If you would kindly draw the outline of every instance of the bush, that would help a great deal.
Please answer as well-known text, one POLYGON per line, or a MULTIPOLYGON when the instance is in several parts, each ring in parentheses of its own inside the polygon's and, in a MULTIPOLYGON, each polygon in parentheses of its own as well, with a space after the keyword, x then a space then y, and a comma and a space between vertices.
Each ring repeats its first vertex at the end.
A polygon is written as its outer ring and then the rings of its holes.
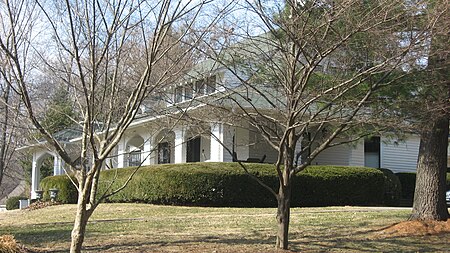
MULTIPOLYGON (((274 198, 243 171, 237 164, 227 163, 188 163, 186 164, 171 164, 156 166, 151 166, 139 169, 135 176, 125 189, 107 200, 111 202, 141 202, 159 204, 192 205, 207 206, 272 206, 276 203, 274 198)), ((104 192, 111 183, 116 179, 111 189, 117 188, 124 183, 134 168, 125 168, 106 171, 102 172, 101 177, 101 183, 99 187, 99 192, 104 192)), ((249 164, 249 170, 257 174, 263 180, 267 182, 275 179, 272 165, 259 165, 249 164)))
POLYGON ((311 206, 346 205, 371 205, 383 203, 384 189, 383 190, 384 180, 383 173, 375 169, 360 167, 314 166, 310 166, 303 172, 299 174, 294 182, 297 186, 294 194, 292 203, 296 206, 311 206))
POLYGON ((57 200, 62 203, 68 204, 68 203, 72 204, 77 202, 77 192, 76 188, 68 177, 67 175, 59 175, 57 176, 52 176, 44 178, 40 183, 40 186, 43 191, 43 200, 50 200, 49 190, 55 188, 59 190, 57 200))
POLYGON ((384 204, 390 206, 397 206, 400 204, 401 194, 401 184, 399 179, 391 170, 387 169, 379 169, 384 175, 384 204))
MULTIPOLYGON (((108 202, 138 202, 158 204, 213 206, 259 207, 276 206, 276 200, 269 192, 244 172, 237 163, 187 163, 185 164, 175 164, 157 165, 140 168, 129 183, 123 190, 107 199, 108 202)), ((292 193, 292 206, 358 205, 383 204, 384 180, 383 173, 375 169, 348 167, 324 166, 312 166, 298 174, 294 179, 292 193)), ((101 172, 98 195, 119 187, 123 184, 135 168, 123 168, 110 170, 101 172)), ((276 191, 278 191, 278 179, 273 165, 265 164, 247 164, 248 170, 276 191)), ((55 177, 49 177, 43 189, 58 188, 62 192, 64 188, 61 184, 70 185, 65 189, 72 189, 69 194, 59 196, 59 200, 69 203, 67 196, 76 202, 76 192, 68 179, 62 180, 60 175, 57 181, 61 183, 58 185, 51 183, 55 177)))
MULTIPOLYGON (((399 179, 401 183, 402 193, 401 197, 410 201, 413 201, 415 188, 416 178, 416 173, 409 173, 403 172, 405 173, 397 173, 395 174, 399 179)), ((446 173, 446 180, 447 190, 450 189, 450 173, 446 173)))
POLYGON ((401 185, 401 194, 402 198, 410 200, 412 200, 414 196, 415 186, 416 177, 416 173, 408 172, 403 172, 399 173, 394 174, 399 178, 401 185))
POLYGON ((6 204, 6 209, 9 210, 19 209, 19 200, 24 200, 28 198, 21 196, 15 196, 7 199, 6 204))

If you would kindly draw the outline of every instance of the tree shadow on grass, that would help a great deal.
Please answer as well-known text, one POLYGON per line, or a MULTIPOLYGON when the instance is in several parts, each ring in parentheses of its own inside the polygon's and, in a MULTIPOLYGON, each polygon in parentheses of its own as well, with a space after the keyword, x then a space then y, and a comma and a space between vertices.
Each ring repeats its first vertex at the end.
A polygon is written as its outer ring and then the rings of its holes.
MULTIPOLYGON (((133 252, 133 248, 137 252, 164 252, 168 251, 181 252, 202 252, 208 249, 229 248, 227 252, 234 252, 232 247, 236 247, 240 248, 239 252, 255 252, 256 249, 267 249, 267 244, 271 247, 275 244, 275 240, 263 241, 260 239, 228 238, 224 238, 213 236, 204 236, 200 237, 196 237, 188 239, 184 239, 171 241, 167 240, 161 240, 149 241, 151 240, 144 242, 130 242, 122 243, 124 242, 108 243, 104 245, 90 246, 84 248, 84 250, 91 252, 102 252, 114 250, 114 251, 127 252, 133 252), (248 250, 242 250, 246 248, 248 250)), ((63 251, 53 251, 52 253, 58 253, 63 251)))
MULTIPOLYGON (((324 252, 328 251, 353 252, 442 252, 448 251, 448 242, 450 238, 450 234, 419 237, 390 237, 374 236, 374 233, 382 229, 373 229, 362 231, 349 231, 338 234, 326 234, 322 233, 304 234, 302 231, 290 234, 290 252, 324 252)), ((111 237, 109 241, 101 242, 97 241, 91 237, 84 250, 88 252, 104 252, 108 251, 127 252, 155 252, 168 251, 203 252, 208 249, 212 250, 226 248, 225 252, 274 252, 275 236, 260 231, 256 229, 242 237, 235 235, 211 236, 191 236, 175 238, 155 238, 151 236, 140 237, 137 241, 129 238, 111 237)), ((52 227, 35 225, 26 227, 13 233, 17 240, 26 245, 34 246, 67 243, 70 239, 71 225, 63 226, 52 227)), ((67 249, 57 249, 47 248, 45 252, 67 252, 67 249)))
POLYGON ((71 227, 64 228, 58 227, 46 227, 34 226, 25 227, 25 228, 18 231, 13 232, 15 239, 22 244, 29 246, 38 247, 41 245, 55 243, 55 244, 70 241, 71 227))
POLYGON ((323 234, 313 235, 309 235, 291 234, 291 238, 290 249, 297 251, 321 251, 360 252, 448 252, 448 241, 450 241, 450 234, 444 234, 428 236, 398 237, 394 237, 374 236, 374 233, 383 229, 373 229, 365 231, 353 232, 323 236, 323 234))

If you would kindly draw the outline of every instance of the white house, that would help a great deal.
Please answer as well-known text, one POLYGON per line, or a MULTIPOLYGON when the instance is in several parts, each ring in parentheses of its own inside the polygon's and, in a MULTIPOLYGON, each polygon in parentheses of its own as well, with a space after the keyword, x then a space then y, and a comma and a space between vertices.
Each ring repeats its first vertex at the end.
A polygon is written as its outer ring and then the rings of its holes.
MULTIPOLYGON (((231 162, 237 159, 245 161, 272 163, 276 161, 276 151, 264 141, 259 134, 242 121, 232 124, 220 117, 220 113, 215 113, 213 107, 204 101, 220 101, 221 95, 230 89, 236 88, 236 83, 230 81, 231 77, 224 71, 216 71, 207 77, 191 81, 174 87, 173 101, 167 104, 168 109, 197 99, 195 105, 191 104, 189 108, 192 114, 204 115, 206 111, 208 120, 198 124, 186 123, 175 125, 166 125, 168 116, 154 115, 146 115, 144 107, 141 116, 135 119, 108 160, 105 169, 142 165, 194 162, 231 162)), ((395 172, 414 172, 416 168, 419 145, 419 137, 414 135, 409 135, 406 139, 401 141, 383 136, 375 137, 358 143, 336 146, 323 151, 311 164, 362 166, 381 168, 388 168, 395 172)), ((36 198, 35 191, 39 189, 40 175, 40 169, 43 160, 50 156, 54 158, 54 175, 60 175, 65 173, 64 162, 44 141, 20 148, 29 150, 33 154, 31 198, 36 198)), ((58 133, 57 138, 68 148, 72 147, 76 149, 79 139, 79 132, 75 129, 69 129, 58 133)), ((297 149, 302 148, 299 141, 297 149)))

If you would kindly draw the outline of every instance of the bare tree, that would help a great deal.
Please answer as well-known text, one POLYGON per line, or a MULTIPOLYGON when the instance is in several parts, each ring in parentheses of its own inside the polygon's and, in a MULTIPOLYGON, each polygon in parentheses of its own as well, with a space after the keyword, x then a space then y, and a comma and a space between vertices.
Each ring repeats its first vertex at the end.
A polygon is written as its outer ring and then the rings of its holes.
POLYGON ((98 196, 97 190, 101 168, 138 112, 140 105, 149 97, 164 92, 164 88, 182 74, 185 68, 179 66, 187 65, 186 60, 192 47, 186 46, 179 46, 196 23, 214 23, 217 18, 204 16, 203 12, 211 1, 207 0, 195 1, 104 1, 100 0, 84 1, 6 1, 1 2, 1 23, 0 50, 5 55, 7 65, 13 73, 9 82, 14 90, 20 95, 30 121, 70 168, 76 178, 78 194, 77 210, 72 235, 71 252, 80 252, 83 243, 87 222, 97 206, 106 195, 98 196), (38 88, 32 78, 50 72, 54 74, 61 83, 68 86, 75 102, 80 118, 72 119, 82 130, 80 146, 76 148, 78 155, 73 156, 68 148, 60 143, 44 126, 35 111, 36 102, 32 97, 32 90, 38 88), (144 64, 139 66, 132 65, 137 60, 144 64))
MULTIPOLYGON (((20 173, 20 169, 17 165, 17 157, 15 152, 15 148, 22 143, 21 138, 17 138, 22 134, 28 130, 20 126, 20 121, 21 117, 20 112, 20 99, 16 96, 8 82, 11 72, 10 73, 3 57, 0 57, 0 113, 1 117, 0 126, 0 185, 4 186, 2 183, 5 176, 9 177, 11 181, 18 181, 17 178, 20 173)), ((8 192, 0 192, 1 195, 10 193, 8 192)), ((3 190, 7 190, 8 187, 4 187, 3 190)))
MULTIPOLYGON (((413 13, 417 11, 416 6, 408 6, 402 1, 287 1, 281 3, 277 1, 248 1, 242 9, 252 13, 254 18, 251 29, 236 25, 231 34, 240 43, 228 44, 226 39, 217 39, 216 43, 222 42, 227 47, 222 50, 203 50, 230 72, 236 84, 228 92, 227 103, 221 103, 220 108, 227 113, 223 120, 242 120, 248 122, 252 128, 259 132, 270 146, 278 152, 276 167, 279 183, 279 189, 272 189, 254 177, 262 185, 275 196, 278 203, 277 217, 278 229, 276 247, 284 249, 288 249, 288 233, 289 227, 292 183, 295 175, 303 170, 325 149, 354 141, 367 136, 368 132, 355 131, 367 126, 367 121, 376 110, 367 106, 374 101, 369 99, 384 87, 394 82, 388 78, 392 72, 400 70, 408 59, 407 54, 417 45, 426 38, 424 30, 408 38, 409 44, 402 43, 402 28, 411 25, 413 13), (255 30, 262 31, 261 35, 255 36, 255 30)), ((230 30, 224 30, 229 36, 230 30)))

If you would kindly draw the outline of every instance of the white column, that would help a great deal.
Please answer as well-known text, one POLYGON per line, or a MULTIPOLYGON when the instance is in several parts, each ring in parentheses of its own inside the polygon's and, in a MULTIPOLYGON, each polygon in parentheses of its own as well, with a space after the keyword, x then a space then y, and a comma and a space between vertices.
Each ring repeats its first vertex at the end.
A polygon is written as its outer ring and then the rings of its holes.
POLYGON ((52 175, 60 175, 64 174, 64 162, 60 156, 56 154, 54 154, 54 174, 52 175))
POLYGON ((222 147, 223 139, 223 124, 221 123, 215 123, 211 124, 211 142, 210 153, 211 151, 210 160, 212 162, 222 162, 223 160, 223 145, 222 147))
POLYGON ((185 137, 185 133, 184 129, 180 128, 181 129, 174 129, 175 136, 174 159, 174 163, 182 163, 186 161, 186 148, 185 137))
POLYGON ((117 168, 123 168, 125 166, 124 159, 125 148, 126 148, 124 144, 125 142, 126 141, 122 140, 118 143, 117 147, 118 147, 117 165, 117 168))
POLYGON ((143 149, 141 153, 141 157, 142 165, 150 165, 151 163, 151 156, 155 155, 151 153, 153 148, 151 139, 152 141, 151 135, 147 135, 142 138, 144 138, 144 142, 143 149))
POLYGON ((33 155, 32 164, 32 168, 31 193, 31 199, 36 199, 36 193, 35 191, 39 189, 40 173, 40 165, 38 160, 38 156, 35 152, 33 155))

